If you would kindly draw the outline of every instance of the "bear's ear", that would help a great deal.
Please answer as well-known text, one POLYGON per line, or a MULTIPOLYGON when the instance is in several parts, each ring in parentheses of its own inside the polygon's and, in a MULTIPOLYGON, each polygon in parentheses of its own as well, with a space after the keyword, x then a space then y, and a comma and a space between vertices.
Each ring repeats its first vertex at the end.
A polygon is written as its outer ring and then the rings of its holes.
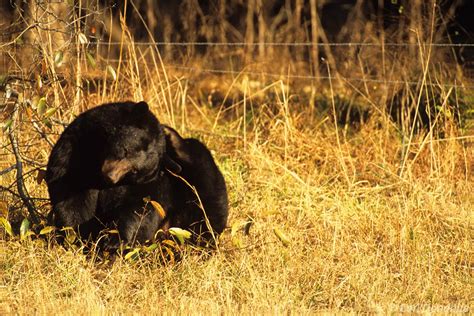
POLYGON ((133 106, 133 112, 139 114, 147 112, 149 109, 149 108, 148 104, 144 101, 141 101, 137 103, 133 106))
POLYGON ((165 134, 167 140, 171 143, 173 147, 180 147, 184 140, 175 129, 171 128, 171 127, 164 124, 162 124, 163 130, 165 134))
POLYGON ((173 149, 176 154, 178 160, 183 161, 190 163, 191 163, 192 160, 188 153, 186 149, 186 145, 185 140, 179 135, 177 131, 170 127, 166 125, 162 125, 165 135, 166 143, 167 147, 169 147, 173 149))
POLYGON ((177 174, 181 173, 182 169, 182 167, 176 162, 166 154, 163 156, 164 166, 165 168, 173 173, 177 174))

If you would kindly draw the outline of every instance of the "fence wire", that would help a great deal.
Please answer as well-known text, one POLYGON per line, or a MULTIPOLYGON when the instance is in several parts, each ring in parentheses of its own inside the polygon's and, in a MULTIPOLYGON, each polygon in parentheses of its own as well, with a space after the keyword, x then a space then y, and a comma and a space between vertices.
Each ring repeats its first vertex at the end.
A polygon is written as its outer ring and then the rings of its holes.
MULTIPOLYGON (((474 43, 409 43, 405 42, 397 43, 392 42, 388 43, 358 42, 286 42, 176 42, 150 41, 133 42, 133 46, 178 46, 182 47, 201 46, 233 47, 246 46, 288 47, 369 47, 429 47, 452 48, 474 48, 474 43)), ((130 43, 126 41, 121 42, 113 41, 110 42, 97 40, 99 41, 90 41, 85 45, 94 46, 117 46, 130 43)), ((0 42, 0 47, 12 46, 16 45, 21 46, 34 46, 38 45, 37 43, 25 42, 18 44, 14 41, 8 42, 0 42)))
MULTIPOLYGON (((222 69, 203 67, 196 67, 177 64, 164 63, 165 70, 169 68, 181 70, 194 73, 203 72, 213 74, 226 74, 236 76, 244 75, 259 76, 264 76, 288 80, 294 79, 316 81, 326 80, 327 81, 340 81, 378 84, 403 85, 416 86, 421 84, 421 81, 391 80, 366 77, 362 78, 341 76, 331 76, 321 75, 317 76, 313 75, 303 75, 287 73, 275 73, 263 71, 237 70, 222 69)), ((424 82, 424 86, 451 88, 469 90, 474 90, 474 85, 456 84, 457 83, 447 84, 424 82)), ((135 60, 124 58, 122 59, 106 59, 105 62, 135 62, 135 60)), ((138 59, 138 63, 153 66, 158 65, 142 59, 138 59)))
MULTIPOLYGON (((148 42, 134 42, 133 45, 138 46, 150 46, 154 45, 159 46, 279 46, 296 47, 300 46, 307 47, 322 47, 326 46, 335 47, 381 47, 381 46, 388 47, 411 47, 416 46, 439 47, 474 47, 474 43, 405 43, 379 43, 357 42, 330 42, 328 43, 320 42, 254 42, 250 43, 246 42, 155 42, 152 41, 148 42)), ((125 44, 122 42, 110 42, 99 41, 95 42, 91 42, 90 45, 106 45, 115 46, 125 44)))
MULTIPOLYGON (((415 46, 441 48, 474 48, 474 43, 409 43, 405 42, 399 43, 342 42, 316 43, 310 41, 304 42, 256 42, 252 43, 244 42, 184 42, 144 41, 131 43, 125 42, 119 42, 91 41, 84 44, 86 46, 115 46, 127 44, 140 47, 143 46, 163 46, 186 47, 194 46, 225 47, 268 46, 266 47, 320 47, 324 46, 337 47, 413 47, 415 46)), ((365 77, 361 78, 344 76, 306 75, 286 73, 259 72, 246 70, 233 70, 213 68, 193 67, 182 64, 165 64, 165 68, 170 68, 193 72, 202 72, 214 74, 246 75, 263 76, 288 79, 314 80, 342 80, 348 82, 354 82, 375 84, 404 85, 408 85, 413 86, 420 85, 420 81, 393 80, 365 77)), ((474 90, 474 85, 458 84, 454 83, 446 84, 425 82, 424 86, 436 86, 440 87, 461 89, 474 90)), ((131 61, 128 59, 125 58, 121 59, 104 59, 105 63, 124 62, 131 61)), ((14 45, 14 42, 4 43, 0 42, 0 46, 7 46, 14 45)), ((139 63, 153 64, 140 58, 139 63)), ((20 45, 26 45, 33 46, 38 44, 30 43, 23 43, 20 45)))
MULTIPOLYGON (((420 81, 391 80, 368 78, 359 78, 339 76, 340 77, 328 76, 296 75, 279 73, 259 72, 255 72, 243 70, 239 71, 235 70, 229 70, 209 68, 201 68, 169 64, 165 64, 166 67, 196 72, 196 71, 200 71, 208 73, 239 75, 247 75, 264 76, 288 79, 318 80, 323 80, 334 81, 341 80, 349 82, 357 82, 379 84, 403 84, 413 86, 419 85, 420 81)), ((424 86, 433 86, 449 88, 470 89, 474 89, 474 86, 454 84, 444 84, 426 83, 425 81, 424 86)))

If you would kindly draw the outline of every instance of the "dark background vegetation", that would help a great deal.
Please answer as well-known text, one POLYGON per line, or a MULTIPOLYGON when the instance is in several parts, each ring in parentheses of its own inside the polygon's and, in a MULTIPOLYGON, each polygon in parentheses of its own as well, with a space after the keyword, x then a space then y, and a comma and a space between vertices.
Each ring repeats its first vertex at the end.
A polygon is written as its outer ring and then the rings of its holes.
MULTIPOLYGON (((269 42, 292 43, 296 42, 331 43, 374 43, 374 36, 386 43, 407 43, 414 45, 427 39, 433 22, 433 36, 429 39, 434 43, 473 44, 474 24, 472 20, 473 1, 462 0, 414 1, 398 0, 252 0, 247 1, 229 0, 200 1, 196 0, 160 1, 141 0, 115 1, 7 0, 0 4, 1 23, 0 28, 3 43, 15 39, 17 44, 33 44, 39 39, 33 34, 36 27, 60 32, 62 41, 53 44, 58 47, 80 31, 86 35, 90 41, 120 42, 122 38, 122 23, 126 25, 134 40, 138 42, 170 42, 189 43, 180 49, 167 45, 159 45, 160 49, 172 56, 209 51, 207 45, 195 45, 191 43, 219 43, 219 51, 228 51, 229 47, 223 44, 244 43, 251 47, 236 46, 253 54, 257 49, 259 57, 266 58, 270 48, 262 44, 269 42), (45 15, 57 19, 51 24, 44 25, 45 15), (261 47, 253 44, 262 43, 261 47)), ((463 64, 472 63, 473 56, 472 47, 456 46, 450 59, 463 64)), ((283 46, 283 51, 289 51, 292 57, 309 61, 308 50, 283 46)), ((327 54, 334 54, 334 47, 319 46, 318 56, 328 58, 327 54)), ((361 48, 354 45, 354 51, 361 48)), ((234 52, 236 47, 231 46, 234 52)))

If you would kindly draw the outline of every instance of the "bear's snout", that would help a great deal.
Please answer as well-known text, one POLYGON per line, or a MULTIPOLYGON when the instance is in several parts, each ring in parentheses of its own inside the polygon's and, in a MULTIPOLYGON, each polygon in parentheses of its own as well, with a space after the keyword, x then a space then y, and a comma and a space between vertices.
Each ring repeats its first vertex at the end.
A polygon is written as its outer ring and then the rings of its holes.
POLYGON ((129 160, 125 159, 119 160, 105 160, 102 166, 102 173, 106 181, 111 184, 117 184, 128 172, 132 170, 132 165, 129 160))

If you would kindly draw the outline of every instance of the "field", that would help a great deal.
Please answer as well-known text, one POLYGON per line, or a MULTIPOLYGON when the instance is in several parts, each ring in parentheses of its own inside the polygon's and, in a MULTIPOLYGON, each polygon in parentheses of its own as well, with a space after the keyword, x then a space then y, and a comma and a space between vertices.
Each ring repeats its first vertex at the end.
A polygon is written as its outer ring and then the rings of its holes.
MULTIPOLYGON (((126 33, 122 55, 115 63, 84 52, 68 57, 50 52, 43 65, 59 80, 12 80, 8 89, 4 84, 3 125, 1 171, 18 163, 14 147, 21 151, 24 185, 42 219, 50 209, 45 181, 38 181, 38 170, 44 169, 51 147, 66 124, 85 109, 110 101, 123 100, 146 100, 160 121, 174 127, 183 135, 200 139, 211 149, 226 180, 230 201, 230 216, 227 230, 220 236, 218 248, 211 253, 188 246, 178 247, 179 258, 163 258, 163 249, 148 251, 141 248, 137 256, 107 260, 94 253, 85 255, 80 247, 61 247, 46 233, 40 238, 19 232, 23 218, 30 215, 18 189, 17 170, 1 172, 0 214, 13 226, 11 236, 5 220, 0 231, 0 314, 163 314, 214 314, 227 313, 260 314, 313 313, 322 311, 375 312, 472 312, 474 308, 474 211, 474 138, 469 115, 474 99, 473 85, 449 64, 441 62, 421 41, 415 50, 416 59, 406 55, 377 55, 367 48, 367 60, 342 67, 339 73, 331 75, 330 66, 320 68, 331 79, 321 80, 304 76, 306 64, 292 60, 290 52, 250 64, 245 71, 207 71, 224 62, 197 57, 185 68, 169 67, 156 49, 140 49, 126 33), (424 126, 408 114, 399 123, 384 109, 398 89, 403 89, 402 101, 393 103, 415 108, 433 105, 438 111, 424 126), (368 64, 376 65, 380 75, 387 70, 385 81, 351 81, 346 78, 365 78, 368 64), (359 111, 354 119, 348 107, 359 111), (418 69, 414 78, 407 69, 418 69), (271 59, 281 57, 278 67, 271 59)), ((42 222, 29 228, 37 235, 46 224, 42 222)))

